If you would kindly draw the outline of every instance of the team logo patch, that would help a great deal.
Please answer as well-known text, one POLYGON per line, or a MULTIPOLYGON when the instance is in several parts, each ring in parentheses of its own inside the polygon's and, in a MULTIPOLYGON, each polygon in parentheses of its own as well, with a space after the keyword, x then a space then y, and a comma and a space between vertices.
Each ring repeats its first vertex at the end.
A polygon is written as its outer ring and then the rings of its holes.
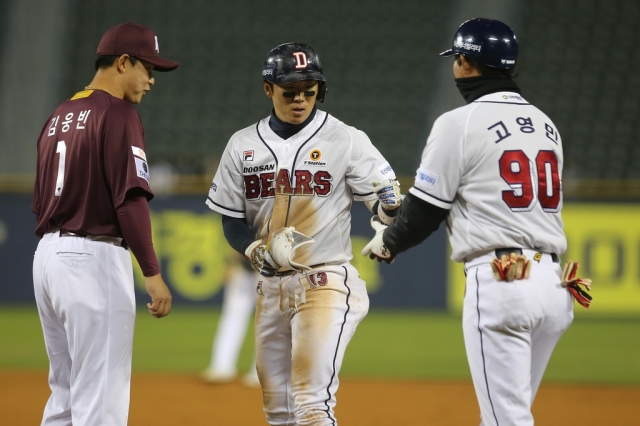
POLYGON ((263 281, 258 281, 256 288, 256 291, 258 295, 263 295, 262 284, 263 286, 263 281))
POLYGON ((140 157, 142 159, 146 161, 146 155, 144 151, 140 148, 139 147, 131 146, 134 156, 140 157))
POLYGON ((134 158, 136 166, 137 177, 145 179, 149 184, 150 177, 149 170, 147 162, 140 158, 136 157, 134 157, 134 158))
POLYGON ((252 150, 250 151, 244 151, 243 154, 243 160, 246 161, 253 161, 254 155, 254 151, 252 150))
POLYGON ((306 53, 301 51, 299 52, 293 52, 292 56, 293 55, 295 59, 296 64, 295 68, 298 69, 302 69, 307 68, 308 64, 306 53))
POLYGON ((433 189, 435 186, 439 178, 439 175, 435 173, 425 169, 419 168, 417 172, 416 179, 416 183, 423 187, 427 189, 433 189))
POLYGON ((212 197, 216 197, 217 193, 218 185, 215 181, 213 181, 210 187, 210 196, 212 197))
POLYGON ((326 166, 328 162, 324 161, 320 161, 322 157, 322 152, 318 149, 313 149, 309 154, 309 156, 310 160, 306 160, 302 163, 306 166, 313 166, 317 167, 326 166))
POLYGON ((320 150, 319 149, 315 149, 311 151, 309 156, 311 160, 316 161, 320 160, 320 159, 322 156, 322 154, 320 150))

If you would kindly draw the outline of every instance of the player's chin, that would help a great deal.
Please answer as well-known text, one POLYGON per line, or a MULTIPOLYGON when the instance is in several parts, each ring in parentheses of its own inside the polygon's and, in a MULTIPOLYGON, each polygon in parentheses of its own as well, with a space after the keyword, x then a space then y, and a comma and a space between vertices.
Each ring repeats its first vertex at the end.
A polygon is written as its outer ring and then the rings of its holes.
POLYGON ((306 108, 298 108, 296 109, 292 109, 290 115, 290 123, 295 124, 299 124, 303 122, 308 116, 308 112, 307 112, 306 108))
POLYGON ((140 104, 143 98, 146 94, 146 92, 141 92, 136 95, 131 97, 130 101, 128 101, 132 104, 140 104))

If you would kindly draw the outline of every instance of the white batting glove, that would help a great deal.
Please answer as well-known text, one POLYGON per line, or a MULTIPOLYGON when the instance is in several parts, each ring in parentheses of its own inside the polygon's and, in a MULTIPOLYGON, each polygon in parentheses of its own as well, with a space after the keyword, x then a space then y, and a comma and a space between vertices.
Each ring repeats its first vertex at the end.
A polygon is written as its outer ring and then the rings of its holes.
POLYGON ((387 226, 380 222, 380 220, 377 216, 373 216, 370 221, 372 228, 377 232, 373 238, 364 248, 361 253, 364 257, 368 255, 371 259, 375 259, 380 262, 393 263, 395 255, 390 252, 384 244, 383 239, 383 234, 387 226))
POLYGON ((251 264, 252 268, 264 276, 269 277, 274 276, 280 267, 272 258, 262 241, 263 240, 257 240, 250 244, 245 251, 245 256, 251 264))

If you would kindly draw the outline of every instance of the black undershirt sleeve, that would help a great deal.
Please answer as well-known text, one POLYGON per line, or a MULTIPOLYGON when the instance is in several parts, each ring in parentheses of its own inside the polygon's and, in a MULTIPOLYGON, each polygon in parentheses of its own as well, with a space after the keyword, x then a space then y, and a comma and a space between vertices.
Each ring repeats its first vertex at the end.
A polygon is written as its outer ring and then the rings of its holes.
POLYGON ((445 220, 449 214, 449 210, 440 208, 421 199, 408 192, 399 209, 397 216, 390 226, 386 229, 383 235, 383 241, 386 247, 395 255, 419 244, 435 231, 437 230, 441 222, 445 220))
POLYGON ((246 248, 255 240, 252 230, 247 224, 245 218, 234 218, 226 215, 222 215, 222 223, 224 235, 230 246, 244 256, 246 248))

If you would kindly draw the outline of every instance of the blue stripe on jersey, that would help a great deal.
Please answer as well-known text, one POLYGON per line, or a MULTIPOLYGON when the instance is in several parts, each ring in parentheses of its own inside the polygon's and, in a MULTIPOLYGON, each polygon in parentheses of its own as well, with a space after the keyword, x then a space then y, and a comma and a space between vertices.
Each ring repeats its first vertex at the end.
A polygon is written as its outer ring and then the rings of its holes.
POLYGON ((229 208, 225 206, 219 204, 212 200, 211 197, 207 197, 208 200, 213 204, 223 209, 227 210, 231 212, 242 213, 246 213, 246 211, 244 210, 237 210, 229 208))
POLYGON ((328 401, 332 399, 331 398, 330 388, 336 375, 336 370, 335 365, 339 346, 340 346, 341 337, 343 332, 344 326, 347 320, 347 316, 350 310, 349 299, 350 293, 350 289, 347 284, 348 278, 348 273, 347 268, 343 267, 345 274, 344 284, 347 289, 346 304, 347 307, 339 335, 334 355, 332 367, 333 367, 332 375, 329 383, 326 389, 327 390, 328 398, 325 400, 326 410, 328 417, 332 422, 333 425, 336 425, 336 419, 329 414, 330 408, 328 405, 328 401))
POLYGON ((262 142, 267 148, 271 153, 275 161, 276 165, 276 170, 278 170, 278 159, 274 152, 273 151, 262 137, 259 131, 259 128, 260 120, 257 124, 256 122, 256 132, 259 138, 262 142))
POLYGON ((478 318, 477 326, 479 334, 483 368, 485 379, 485 383, 487 394, 492 410, 496 424, 499 426, 499 424, 491 396, 486 368, 486 362, 484 352, 484 348, 483 335, 482 330, 480 324, 479 291, 478 268, 476 268, 475 278, 476 282, 476 307, 478 318))
POLYGON ((449 201, 436 197, 431 194, 428 193, 415 186, 412 187, 430 197, 447 204, 453 204, 453 201, 449 201))
POLYGON ((362 194, 356 193, 352 194, 355 196, 368 196, 373 194, 373 192, 369 192, 369 193, 362 194))

